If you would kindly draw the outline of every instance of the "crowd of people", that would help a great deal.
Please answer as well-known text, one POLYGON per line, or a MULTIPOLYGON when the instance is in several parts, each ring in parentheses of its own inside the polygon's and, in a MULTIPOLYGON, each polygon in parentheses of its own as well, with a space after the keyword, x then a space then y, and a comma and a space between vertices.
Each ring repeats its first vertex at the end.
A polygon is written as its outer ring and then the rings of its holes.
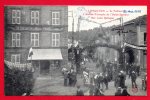
MULTIPOLYGON (((84 84, 88 83, 89 89, 89 95, 94 96, 104 96, 104 91, 109 89, 109 83, 110 81, 114 81, 114 86, 116 89, 116 93, 113 95, 118 96, 130 96, 130 95, 127 91, 127 87, 125 83, 127 77, 131 79, 132 88, 133 88, 137 89, 138 87, 136 80, 140 73, 138 68, 136 67, 132 64, 128 70, 129 71, 123 70, 118 70, 120 71, 113 70, 117 73, 112 72, 112 70, 108 70, 102 73, 91 72, 87 70, 83 70, 83 82, 84 84), (126 76, 128 75, 129 77, 126 76), (115 78, 114 76, 115 74, 115 78)), ((63 71, 64 79, 64 86, 75 86, 77 81, 77 76, 75 71, 73 70, 75 69, 71 69, 71 70, 68 71, 68 70, 63 71)), ((81 86, 77 86, 77 91, 76 95, 77 95, 81 96, 85 94, 84 93, 80 87, 81 86)), ((142 81, 145 86, 144 87, 145 91, 146 89, 146 84, 147 80, 146 74, 144 78, 142 81)), ((108 69, 109 67, 107 66, 106 68, 108 69)))
POLYGON ((68 69, 64 69, 62 70, 64 77, 64 86, 75 86, 77 81, 77 75, 74 69, 66 70, 68 69))
POLYGON ((99 95, 103 96, 104 95, 103 92, 105 88, 107 91, 108 87, 109 89, 108 84, 111 80, 110 81, 110 76, 106 73, 100 73, 90 72, 86 70, 84 70, 83 73, 83 77, 85 81, 84 84, 88 84, 89 86, 89 95, 93 96, 92 95, 98 96, 99 95))

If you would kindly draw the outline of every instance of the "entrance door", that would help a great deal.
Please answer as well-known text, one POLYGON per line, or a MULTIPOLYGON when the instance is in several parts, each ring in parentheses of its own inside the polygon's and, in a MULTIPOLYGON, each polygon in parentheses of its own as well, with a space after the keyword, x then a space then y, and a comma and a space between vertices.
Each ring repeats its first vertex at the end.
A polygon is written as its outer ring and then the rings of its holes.
POLYGON ((40 64, 40 74, 45 75, 49 74, 50 66, 50 65, 49 61, 41 61, 40 64))

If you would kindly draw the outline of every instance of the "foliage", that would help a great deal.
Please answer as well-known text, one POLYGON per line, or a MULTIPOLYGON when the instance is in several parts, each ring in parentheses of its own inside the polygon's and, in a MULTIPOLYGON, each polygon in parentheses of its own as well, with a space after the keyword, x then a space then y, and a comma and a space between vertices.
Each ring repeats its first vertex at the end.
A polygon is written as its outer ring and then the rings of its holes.
POLYGON ((5 78, 4 76, 5 80, 5 95, 10 95, 8 96, 14 95, 18 96, 24 94, 22 93, 27 93, 27 95, 30 95, 31 92, 33 87, 34 81, 33 77, 33 73, 32 72, 28 70, 24 71, 20 71, 20 70, 15 68, 11 69, 9 69, 9 68, 5 63, 5 74, 4 72, 5 78))

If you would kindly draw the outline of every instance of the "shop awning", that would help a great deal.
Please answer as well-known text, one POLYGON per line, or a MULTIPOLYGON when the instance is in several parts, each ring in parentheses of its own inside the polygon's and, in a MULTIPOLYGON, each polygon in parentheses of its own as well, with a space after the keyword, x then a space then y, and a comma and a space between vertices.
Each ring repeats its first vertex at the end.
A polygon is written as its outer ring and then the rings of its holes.
POLYGON ((59 49, 33 49, 32 52, 33 50, 33 55, 29 57, 28 55, 28 60, 62 60, 63 58, 62 57, 61 50, 59 49))

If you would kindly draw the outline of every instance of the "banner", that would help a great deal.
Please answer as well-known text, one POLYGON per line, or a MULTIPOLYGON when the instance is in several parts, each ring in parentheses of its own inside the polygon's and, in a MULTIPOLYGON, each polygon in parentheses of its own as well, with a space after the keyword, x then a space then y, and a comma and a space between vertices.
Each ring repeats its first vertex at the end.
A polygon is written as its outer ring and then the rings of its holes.
POLYGON ((133 45, 128 43, 124 43, 124 46, 130 47, 134 49, 143 50, 147 50, 147 47, 145 46, 141 46, 133 45))

